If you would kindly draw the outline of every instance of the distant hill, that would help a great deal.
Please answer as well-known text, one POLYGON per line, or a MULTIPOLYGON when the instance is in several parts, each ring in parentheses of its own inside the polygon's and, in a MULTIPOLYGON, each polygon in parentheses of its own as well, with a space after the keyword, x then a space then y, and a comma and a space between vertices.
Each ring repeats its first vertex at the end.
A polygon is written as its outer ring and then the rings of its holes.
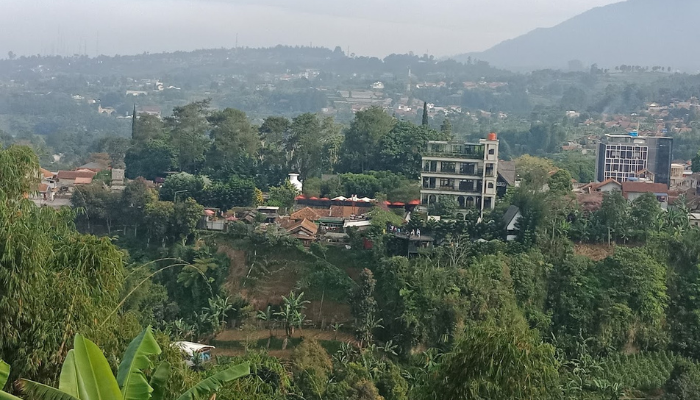
POLYGON ((570 60, 580 60, 585 65, 597 64, 602 68, 613 68, 619 65, 657 66, 670 67, 688 72, 694 72, 700 69, 700 52, 696 51, 700 43, 700 30, 696 29, 700 13, 700 0, 629 0, 624 2, 592 9, 551 28, 540 28, 519 37, 505 41, 483 52, 459 55, 453 58, 463 62, 469 57, 490 62, 494 66, 518 70, 548 68, 566 68, 570 60))

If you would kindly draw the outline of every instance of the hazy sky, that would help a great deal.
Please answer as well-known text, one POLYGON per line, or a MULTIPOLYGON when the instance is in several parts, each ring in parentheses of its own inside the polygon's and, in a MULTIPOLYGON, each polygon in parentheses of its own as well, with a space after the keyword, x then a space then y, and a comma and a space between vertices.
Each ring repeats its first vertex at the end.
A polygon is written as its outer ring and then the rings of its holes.
POLYGON ((337 46, 360 55, 384 56, 391 53, 426 52, 439 56, 484 50, 503 40, 515 37, 538 27, 550 27, 591 8, 612 3, 618 0, 303 0, 0 0, 0 57, 5 57, 10 50, 20 55, 37 54, 71 54, 76 53, 127 54, 235 46, 236 34, 240 46, 260 47, 279 44, 337 46))

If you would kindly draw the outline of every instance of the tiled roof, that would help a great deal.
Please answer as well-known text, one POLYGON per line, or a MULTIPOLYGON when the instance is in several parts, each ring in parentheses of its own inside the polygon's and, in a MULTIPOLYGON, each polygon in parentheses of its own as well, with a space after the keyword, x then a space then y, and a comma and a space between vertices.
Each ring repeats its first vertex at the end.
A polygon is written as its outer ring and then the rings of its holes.
POLYGON ((658 183, 637 182, 631 181, 627 181, 622 184, 622 188, 623 194, 632 193, 668 193, 668 186, 664 184, 658 183))
POLYGON ((310 235, 316 235, 318 230, 318 226, 313 222, 306 219, 301 220, 303 221, 298 222, 291 226, 287 228, 287 232, 294 234, 303 231, 310 235))
POLYGON ((513 186, 515 183, 516 177, 516 173, 515 162, 511 161, 499 161, 498 168, 498 174, 505 180, 507 184, 513 186))
POLYGON ((353 215, 362 215, 368 213, 372 208, 364 207, 340 206, 331 206, 330 209, 329 217, 348 218, 353 215))
POLYGON ((298 221, 306 219, 312 221, 318 220, 321 216, 317 211, 309 207, 304 208, 299 210, 290 215, 290 219, 298 221))
POLYGON ((84 178, 93 178, 96 174, 95 172, 87 170, 80 171, 58 171, 57 177, 59 180, 62 179, 73 180, 79 177, 84 178))
POLYGON ((79 177, 75 178, 74 184, 78 185, 79 184, 88 184, 92 183, 92 177, 79 177))
POLYGON ((54 177, 54 173, 43 168, 41 168, 40 171, 43 177, 49 179, 54 177))

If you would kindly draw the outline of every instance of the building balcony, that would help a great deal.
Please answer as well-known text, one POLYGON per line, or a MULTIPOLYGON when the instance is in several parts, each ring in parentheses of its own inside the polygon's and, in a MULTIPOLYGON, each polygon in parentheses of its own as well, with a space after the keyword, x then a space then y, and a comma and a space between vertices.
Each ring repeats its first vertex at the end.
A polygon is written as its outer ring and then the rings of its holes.
POLYGON ((460 153, 425 152, 421 154, 423 158, 454 159, 477 160, 484 160, 484 152, 478 153, 468 153, 464 154, 460 153))
POLYGON ((478 196, 482 195, 482 191, 481 188, 471 189, 463 189, 457 188, 450 186, 439 186, 431 187, 428 185, 423 185, 420 192, 451 193, 457 194, 458 193, 467 195, 478 196))
POLYGON ((474 173, 463 172, 459 171, 432 171, 425 169, 422 172, 422 174, 427 175, 439 175, 443 176, 445 175, 460 176, 464 176, 480 178, 483 177, 483 169, 478 169, 474 171, 474 173))

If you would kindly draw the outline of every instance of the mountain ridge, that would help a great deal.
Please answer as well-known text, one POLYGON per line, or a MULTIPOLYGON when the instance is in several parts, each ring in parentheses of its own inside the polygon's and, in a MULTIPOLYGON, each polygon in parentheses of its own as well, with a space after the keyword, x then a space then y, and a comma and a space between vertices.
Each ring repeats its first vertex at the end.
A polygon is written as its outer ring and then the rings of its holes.
POLYGON ((569 61, 578 60, 585 65, 597 64, 602 68, 613 68, 619 65, 660 66, 689 71, 700 69, 700 53, 693 52, 700 40, 700 33, 692 29, 700 12, 700 2, 691 0, 629 0, 622 2, 594 8, 549 28, 538 28, 518 37, 506 40, 485 51, 462 54, 451 58, 461 61, 471 58, 487 61, 497 67, 516 69, 566 68, 569 61))

